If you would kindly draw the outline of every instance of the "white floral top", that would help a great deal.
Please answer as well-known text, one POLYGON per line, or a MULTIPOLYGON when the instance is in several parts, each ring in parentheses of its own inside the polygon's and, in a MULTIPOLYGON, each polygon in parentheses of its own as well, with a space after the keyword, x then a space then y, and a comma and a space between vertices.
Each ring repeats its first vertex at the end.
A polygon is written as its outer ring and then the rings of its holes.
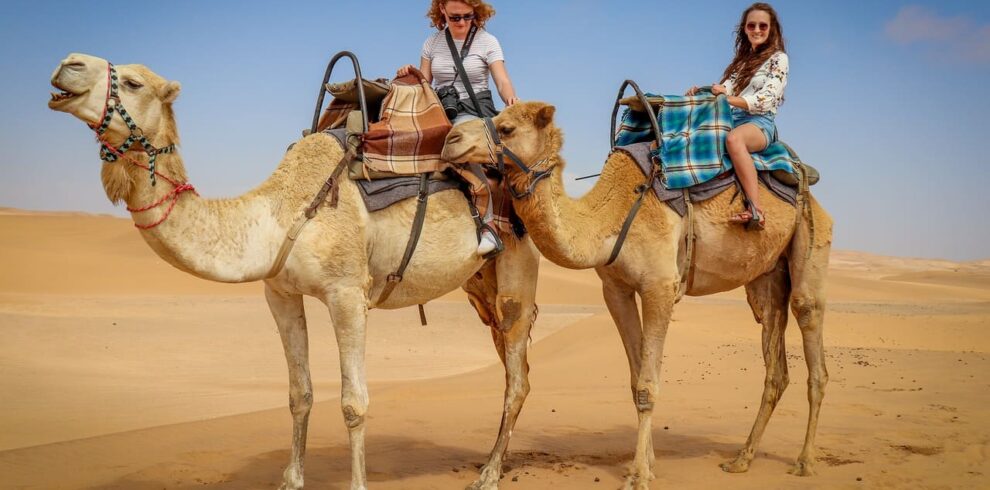
POLYGON ((756 72, 747 86, 739 92, 734 86, 738 73, 734 73, 724 84, 728 94, 738 95, 746 101, 749 107, 748 113, 757 114, 776 114, 778 109, 782 102, 784 91, 786 85, 789 68, 789 63, 787 54, 783 52, 777 52, 764 62, 756 72))

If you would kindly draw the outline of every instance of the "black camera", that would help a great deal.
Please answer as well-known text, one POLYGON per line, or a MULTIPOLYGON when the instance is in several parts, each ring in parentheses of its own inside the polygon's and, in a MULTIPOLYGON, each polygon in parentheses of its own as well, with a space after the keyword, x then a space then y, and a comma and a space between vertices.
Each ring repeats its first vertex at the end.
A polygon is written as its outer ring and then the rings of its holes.
POLYGON ((435 90, 440 103, 443 108, 448 119, 452 121, 457 117, 458 113, 459 96, 456 88, 452 85, 448 85, 435 90))

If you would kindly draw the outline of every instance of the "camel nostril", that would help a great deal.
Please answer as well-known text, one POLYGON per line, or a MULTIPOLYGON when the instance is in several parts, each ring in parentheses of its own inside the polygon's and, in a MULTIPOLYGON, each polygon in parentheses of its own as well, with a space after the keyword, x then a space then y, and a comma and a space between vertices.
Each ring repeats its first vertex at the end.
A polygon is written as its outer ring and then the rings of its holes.
POLYGON ((456 143, 460 141, 462 137, 459 133, 455 133, 451 132, 453 133, 449 133, 446 139, 446 144, 456 143))
POLYGON ((81 70, 85 68, 85 64, 82 62, 74 61, 70 61, 72 62, 67 62, 63 63, 62 67, 65 68, 76 70, 81 70))

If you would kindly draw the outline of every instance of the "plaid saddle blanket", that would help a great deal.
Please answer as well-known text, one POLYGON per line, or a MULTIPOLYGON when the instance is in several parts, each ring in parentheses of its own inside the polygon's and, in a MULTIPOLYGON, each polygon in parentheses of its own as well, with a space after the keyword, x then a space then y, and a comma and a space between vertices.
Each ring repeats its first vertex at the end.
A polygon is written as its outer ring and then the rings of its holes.
MULTIPOLYGON (((660 160, 663 172, 663 185, 669 189, 680 189, 704 183, 731 169, 731 162, 725 148, 725 140, 728 133, 733 128, 730 108, 726 97, 704 94, 693 96, 664 96, 658 115, 661 132, 661 142, 652 154, 660 160)), ((627 109, 623 114, 620 127, 615 136, 614 146, 623 146, 654 139, 647 113, 627 109)), ((758 171, 783 170, 793 173, 795 160, 783 143, 775 142, 759 153, 752 154, 758 171)))
POLYGON ((405 76, 392 81, 388 94, 382 102, 380 121, 372 123, 362 139, 365 165, 373 170, 401 174, 411 174, 441 170, 446 167, 446 162, 440 158, 446 137, 452 126, 430 85, 417 70, 413 69, 405 76))

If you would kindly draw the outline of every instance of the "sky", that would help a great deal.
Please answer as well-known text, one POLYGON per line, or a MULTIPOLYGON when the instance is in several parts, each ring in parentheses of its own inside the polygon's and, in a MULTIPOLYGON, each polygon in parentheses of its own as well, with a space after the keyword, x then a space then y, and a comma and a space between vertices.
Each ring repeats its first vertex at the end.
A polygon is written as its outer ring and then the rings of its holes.
MULTIPOLYGON (((422 43, 431 31, 425 16, 429 2, 408 0, 295 2, 174 0, 167 2, 95 1, 80 9, 80 2, 6 0, 0 8, 0 206, 42 210, 75 210, 124 216, 128 213, 108 201, 100 184, 98 149, 91 132, 77 119, 47 109, 50 75, 61 59, 73 52, 92 54, 119 64, 140 63, 183 86, 175 108, 189 180, 206 197, 235 197, 262 182, 278 164, 285 149, 310 122, 326 64, 337 51, 350 50, 359 57, 365 78, 391 77, 398 66, 417 63, 422 43)), ((833 247, 887 255, 973 260, 990 258, 990 157, 985 147, 989 103, 985 89, 990 71, 990 1, 826 1, 789 0, 772 2, 780 16, 790 58, 790 78, 777 120, 780 137, 823 174, 813 193, 835 220, 833 247)), ((569 179, 598 172, 608 155, 609 118, 619 85, 628 78, 653 93, 681 94, 688 86, 715 83, 732 56, 735 25, 749 1, 666 2, 656 1, 500 1, 492 2, 497 12, 486 27, 501 41, 508 71, 521 99, 546 101, 557 106, 556 124, 564 130, 569 194, 579 196, 594 182, 569 179)), ((333 81, 353 78, 346 64, 339 63, 333 81)))

